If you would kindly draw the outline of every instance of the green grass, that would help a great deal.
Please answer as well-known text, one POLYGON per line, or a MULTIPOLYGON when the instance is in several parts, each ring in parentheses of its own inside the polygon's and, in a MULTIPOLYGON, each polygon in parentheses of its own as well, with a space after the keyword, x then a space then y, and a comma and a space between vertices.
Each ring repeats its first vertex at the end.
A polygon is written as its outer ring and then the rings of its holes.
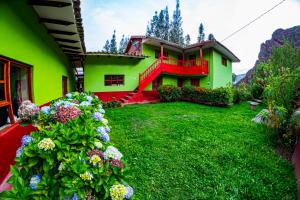
POLYGON ((247 104, 242 104, 227 108, 220 108, 182 102, 176 103, 166 103, 142 105, 133 105, 115 109, 107 109, 107 116, 112 127, 111 137, 112 141, 125 157, 130 168, 127 182, 135 188, 135 199, 161 199, 165 200, 172 199, 296 199, 296 183, 292 164, 282 159, 275 151, 271 139, 271 135, 265 131, 263 127, 252 123, 251 119, 261 110, 253 111, 249 109, 247 104))

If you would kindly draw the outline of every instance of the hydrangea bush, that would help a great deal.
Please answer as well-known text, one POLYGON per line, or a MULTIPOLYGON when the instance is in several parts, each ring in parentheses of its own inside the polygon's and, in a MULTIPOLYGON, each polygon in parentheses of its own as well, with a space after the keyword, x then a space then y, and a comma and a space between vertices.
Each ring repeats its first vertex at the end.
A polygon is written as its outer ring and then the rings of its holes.
POLYGON ((122 154, 119 150, 110 143, 108 120, 104 116, 105 112, 102 108, 101 102, 95 97, 84 93, 68 93, 65 98, 51 102, 50 106, 44 106, 39 111, 27 102, 31 109, 20 106, 27 114, 26 120, 32 119, 37 116, 38 126, 38 131, 22 137, 22 146, 16 151, 16 166, 11 167, 12 176, 8 182, 14 186, 12 190, 1 193, 0 197, 23 199, 91 199, 109 199, 116 200, 129 199, 133 194, 133 189, 125 182, 124 177, 127 170, 126 163, 122 154))

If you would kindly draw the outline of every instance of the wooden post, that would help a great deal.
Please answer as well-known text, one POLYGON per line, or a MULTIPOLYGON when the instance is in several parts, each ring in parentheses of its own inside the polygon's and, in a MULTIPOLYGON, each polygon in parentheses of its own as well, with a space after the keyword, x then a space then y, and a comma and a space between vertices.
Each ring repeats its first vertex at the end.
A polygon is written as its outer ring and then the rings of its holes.
POLYGON ((163 43, 159 44, 161 45, 160 48, 161 46, 160 53, 160 57, 162 60, 164 55, 163 52, 163 43))
POLYGON ((202 47, 200 47, 200 55, 199 56, 200 66, 202 66, 203 55, 202 54, 202 47))

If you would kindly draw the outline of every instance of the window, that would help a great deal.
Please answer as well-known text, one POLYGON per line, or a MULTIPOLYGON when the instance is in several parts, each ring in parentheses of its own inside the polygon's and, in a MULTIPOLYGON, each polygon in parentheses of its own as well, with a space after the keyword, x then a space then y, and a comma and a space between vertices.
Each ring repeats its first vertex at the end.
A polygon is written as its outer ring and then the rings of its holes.
POLYGON ((124 75, 105 75, 105 86, 117 86, 124 85, 124 75))
POLYGON ((222 65, 227 66, 227 59, 224 57, 223 56, 221 60, 222 64, 222 65))
MULTIPOLYGON (((161 54, 160 50, 155 50, 155 58, 159 59, 158 58, 160 57, 160 52, 161 54)), ((163 51, 164 57, 168 57, 168 52, 164 51, 164 53, 163 51)))
POLYGON ((192 78, 191 81, 191 85, 197 87, 201 86, 200 85, 199 82, 199 78, 192 78))
POLYGON ((23 100, 32 100, 31 81, 31 76, 32 70, 30 66, 21 63, 11 59, 4 57, 0 57, 0 127, 9 123, 15 123, 15 117, 18 117, 18 109, 21 104, 23 100))

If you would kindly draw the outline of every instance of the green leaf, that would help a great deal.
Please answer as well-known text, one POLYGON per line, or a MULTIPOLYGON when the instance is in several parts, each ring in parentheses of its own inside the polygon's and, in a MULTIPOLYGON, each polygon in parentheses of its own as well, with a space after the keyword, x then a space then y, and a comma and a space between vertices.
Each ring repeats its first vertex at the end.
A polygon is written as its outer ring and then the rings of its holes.
POLYGON ((28 167, 32 167, 36 165, 39 161, 39 159, 37 158, 33 158, 29 160, 28 167))

